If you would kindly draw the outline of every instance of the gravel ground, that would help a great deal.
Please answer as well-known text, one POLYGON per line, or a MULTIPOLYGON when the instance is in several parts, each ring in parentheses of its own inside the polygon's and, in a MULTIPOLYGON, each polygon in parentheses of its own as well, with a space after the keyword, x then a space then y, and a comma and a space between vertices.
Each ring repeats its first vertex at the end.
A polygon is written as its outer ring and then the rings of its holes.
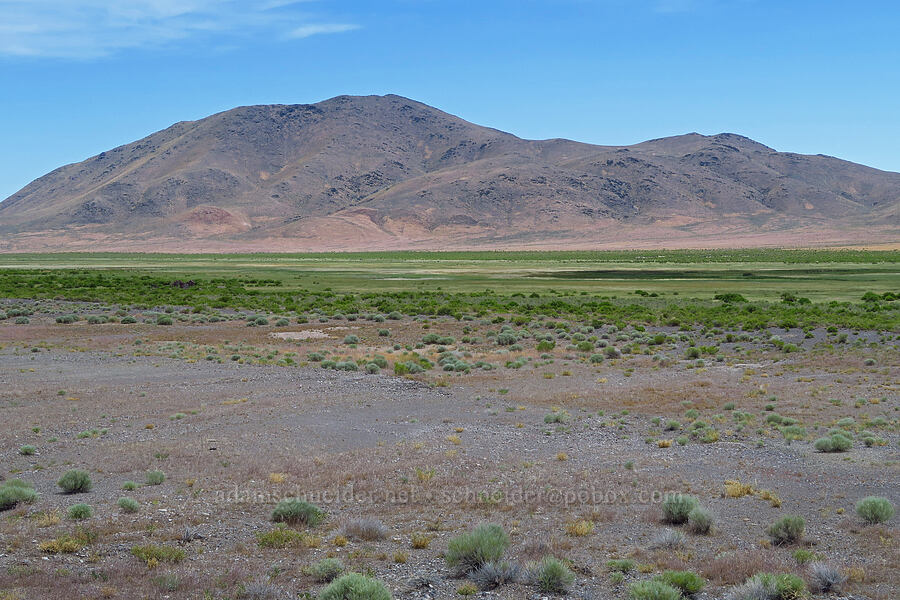
MULTIPOLYGON (((170 358, 134 352, 134 338, 205 344, 216 338, 263 344, 268 334, 225 325, 194 327, 96 330, 35 323, 30 329, 0 324, 0 474, 32 482, 40 496, 35 503, 4 512, 0 521, 0 585, 0 598, 235 598, 242 583, 263 577, 292 597, 321 588, 303 568, 329 555, 385 580, 396 598, 454 598, 464 580, 452 578, 441 556, 451 538, 483 521, 500 522, 511 535, 510 559, 524 562, 548 552, 569 559, 577 577, 568 594, 575 598, 627 598, 627 584, 667 569, 691 569, 711 579, 701 599, 721 598, 746 570, 806 571, 791 555, 800 547, 811 551, 853 575, 842 596, 886 600, 900 597, 899 517, 879 526, 864 526, 854 513, 854 502, 867 495, 885 496, 900 507, 900 457, 897 430, 898 356, 882 351, 878 368, 862 369, 862 352, 850 351, 787 359, 760 354, 747 363, 711 363, 704 369, 654 368, 649 356, 630 359, 631 375, 613 360, 599 367, 563 359, 543 367, 413 379, 319 369, 170 358), (777 413, 798 418, 815 439, 840 418, 887 415, 890 423, 877 432, 887 444, 868 448, 858 441, 848 453, 816 454, 809 439, 790 443, 758 419, 738 433, 723 403, 761 416, 771 395, 777 395, 777 413), (310 547, 259 549, 254 535, 272 529, 269 516, 275 500, 303 494, 329 512, 310 547), (717 517, 712 536, 687 535, 682 548, 652 549, 661 531, 659 502, 666 492, 690 492, 717 517), (85 523, 99 536, 94 543, 72 554, 47 554, 37 544, 76 529, 64 511, 77 501, 93 505, 95 515, 85 523), (718 442, 659 447, 656 441, 684 434, 662 431, 651 418, 678 419, 686 429, 688 405, 722 434, 718 442), (782 514, 802 514, 808 526, 800 546, 769 547, 765 528, 782 514), (178 546, 187 554, 181 563, 150 568, 130 554, 132 546, 151 543, 178 546), (335 542, 349 519, 378 518, 389 528, 384 540, 335 542), (94 488, 86 494, 62 495, 54 482, 70 467, 90 470, 94 488), (724 481, 736 479, 776 493, 781 505, 753 496, 725 498, 724 481), (632 557, 642 567, 613 584, 605 565, 610 558, 632 557), (122 492, 124 481, 142 482, 151 468, 166 472, 166 482, 122 492), (567 535, 565 526, 579 518, 595 523, 587 536, 567 535), (140 502, 140 512, 125 514, 115 504, 125 494, 140 502), (412 549, 409 540, 415 532, 432 537, 428 549, 412 549), (564 423, 544 423, 553 409, 568 411, 564 423), (36 516, 49 511, 63 515, 58 523, 41 523, 36 516), (187 543, 180 539, 188 526, 203 536, 187 543), (859 397, 881 399, 858 408, 852 402, 859 397), (37 447, 32 457, 18 453, 26 443, 37 447)), ((547 598, 523 583, 479 593, 481 598, 547 598)))

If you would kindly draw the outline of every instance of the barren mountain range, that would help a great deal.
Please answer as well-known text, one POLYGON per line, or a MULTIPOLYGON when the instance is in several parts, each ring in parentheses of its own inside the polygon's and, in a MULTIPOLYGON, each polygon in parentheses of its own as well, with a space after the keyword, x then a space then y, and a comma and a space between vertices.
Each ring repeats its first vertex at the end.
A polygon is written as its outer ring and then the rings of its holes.
POLYGON ((900 173, 886 172, 826 156, 782 153, 736 134, 674 136, 627 146, 598 146, 560 139, 533 141, 474 124, 398 95, 358 97, 342 96, 311 105, 271 105, 240 107, 196 121, 181 122, 142 139, 50 172, 0 203, 0 251, 98 250, 147 251, 292 251, 396 249, 801 246, 897 243, 900 239, 900 173))

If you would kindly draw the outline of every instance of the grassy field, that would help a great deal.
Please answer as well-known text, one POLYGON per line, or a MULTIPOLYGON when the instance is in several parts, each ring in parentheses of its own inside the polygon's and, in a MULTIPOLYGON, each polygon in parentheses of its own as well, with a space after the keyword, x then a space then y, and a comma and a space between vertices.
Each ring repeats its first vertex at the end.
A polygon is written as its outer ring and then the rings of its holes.
POLYGON ((218 278, 277 281, 281 291, 303 290, 345 292, 427 292, 470 293, 488 290, 500 294, 563 291, 601 295, 628 295, 640 290, 658 294, 710 298, 719 293, 739 293, 751 300, 778 300, 785 291, 817 301, 858 301, 867 290, 882 293, 900 289, 900 252, 782 250, 692 251, 568 252, 388 252, 366 253, 174 255, 164 254, 24 254, 0 256, 0 268, 8 274, 17 270, 92 271, 111 275, 144 275, 196 280, 218 278))

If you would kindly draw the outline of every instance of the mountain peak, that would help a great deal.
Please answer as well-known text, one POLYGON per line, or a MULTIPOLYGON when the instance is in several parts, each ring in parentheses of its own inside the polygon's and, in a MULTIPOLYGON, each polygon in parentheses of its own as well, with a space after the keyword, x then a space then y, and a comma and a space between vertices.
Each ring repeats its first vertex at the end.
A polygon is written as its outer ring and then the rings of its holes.
POLYGON ((783 244, 826 236, 865 240, 897 234, 890 218, 900 198, 900 176, 825 157, 782 154, 739 134, 727 133, 705 136, 695 132, 626 146, 594 146, 562 139, 532 141, 474 124, 411 99, 392 94, 380 96, 339 96, 317 103, 242 106, 195 121, 181 123, 79 163, 62 167, 36 180, 0 204, 0 249, 313 250, 475 247, 587 247, 640 244, 713 245, 723 231, 729 244, 741 235, 752 244, 783 244))

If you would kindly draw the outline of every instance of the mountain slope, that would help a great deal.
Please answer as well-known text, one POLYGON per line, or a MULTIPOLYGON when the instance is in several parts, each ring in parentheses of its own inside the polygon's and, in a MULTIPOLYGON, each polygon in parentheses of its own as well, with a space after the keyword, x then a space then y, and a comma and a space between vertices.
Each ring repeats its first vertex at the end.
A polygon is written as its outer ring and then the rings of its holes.
POLYGON ((395 248, 681 246, 838 244, 897 241, 900 176, 829 157, 782 153, 735 134, 676 136, 625 147, 596 146, 564 140, 530 141, 468 122, 425 105, 398 96, 340 97, 312 105, 276 105, 241 107, 192 122, 181 122, 143 139, 46 174, 0 204, 0 250, 325 250, 395 248))

